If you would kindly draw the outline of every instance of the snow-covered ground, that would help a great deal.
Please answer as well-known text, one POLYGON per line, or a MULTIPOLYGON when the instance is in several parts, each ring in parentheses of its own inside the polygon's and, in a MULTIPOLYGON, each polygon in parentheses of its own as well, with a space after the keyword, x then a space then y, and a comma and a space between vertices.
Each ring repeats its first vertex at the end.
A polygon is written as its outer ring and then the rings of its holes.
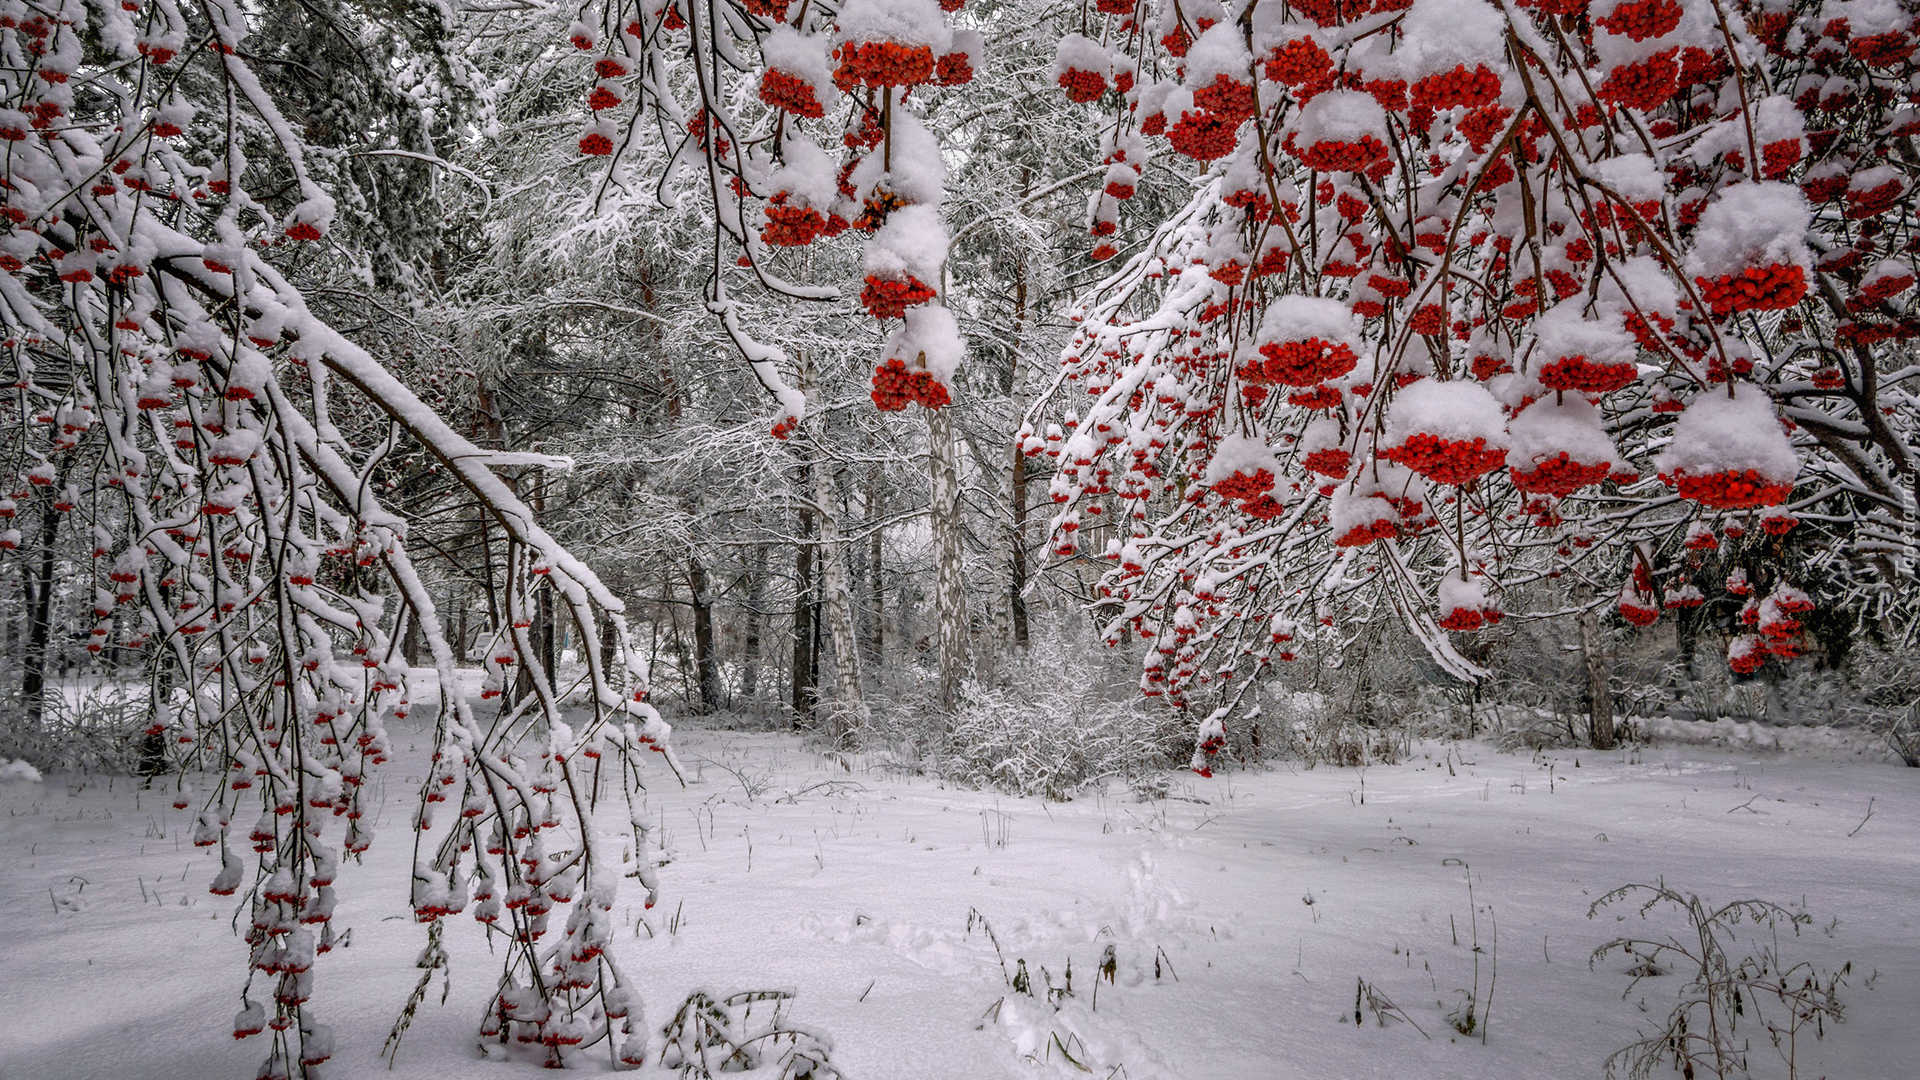
MULTIPOLYGON (((660 906, 642 913, 637 886, 623 895, 621 961, 645 986, 648 1023, 655 1030, 690 989, 791 988, 795 1021, 830 1033, 841 1069, 857 1080, 1079 1076, 1145 1078, 1599 1077, 1603 1058, 1666 1015, 1683 977, 1631 980, 1619 955, 1590 966, 1589 953, 1614 936, 1678 930, 1670 919, 1641 920, 1630 903, 1589 918, 1588 905, 1617 885, 1657 881, 1715 902, 1755 896, 1806 910, 1813 923, 1780 943, 1784 958, 1834 969, 1849 961, 1845 1022, 1802 1051, 1799 1076, 1891 1080, 1914 1077, 1920 994, 1920 774, 1853 755, 1688 745, 1608 753, 1504 754, 1482 744, 1431 744, 1403 765, 1174 776, 1164 798, 1115 787, 1061 804, 953 788, 888 769, 880 758, 820 756, 791 736, 683 730, 678 742, 692 785, 652 776, 649 811, 663 843, 660 906), (1459 1036, 1447 1022, 1474 983, 1476 925, 1486 1040, 1459 1036), (1352 1023, 1359 979, 1388 999, 1412 1022, 1352 1023), (1024 964, 1037 997, 1011 992, 1007 979, 1024 964), (1070 962, 1073 994, 1048 1005, 1046 985, 1063 986, 1070 962), (1095 979, 1109 945, 1118 966, 1112 984, 1095 979)), ((218 860, 188 843, 189 816, 126 780, 52 775, 0 787, 0 1079, 161 1080, 251 1076, 263 1049, 229 1037, 242 975, 234 902, 206 894, 218 860)), ((352 928, 351 945, 320 960, 313 1008, 341 1036, 330 1077, 531 1076, 538 1059, 477 1063, 471 1036, 499 969, 476 925, 463 915, 450 927, 451 987, 443 1005, 437 980, 388 1075, 378 1048, 419 973, 412 962, 425 937, 407 907, 407 795, 418 778, 426 740, 396 731, 401 756, 385 775, 382 822, 368 864, 342 873, 339 926, 352 928)), ((1754 1046, 1754 1076, 1786 1076, 1767 1047, 1754 1046)))

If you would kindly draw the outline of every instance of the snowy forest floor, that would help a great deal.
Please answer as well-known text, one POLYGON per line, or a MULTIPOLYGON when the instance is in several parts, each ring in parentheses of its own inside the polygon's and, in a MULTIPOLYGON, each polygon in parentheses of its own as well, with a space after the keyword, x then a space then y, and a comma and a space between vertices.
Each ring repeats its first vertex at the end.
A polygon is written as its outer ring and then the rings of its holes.
MULTIPOLYGON (((1846 1023, 1802 1044, 1799 1076, 1886 1080, 1913 1076, 1913 1018, 1920 1013, 1920 808, 1914 771, 1840 754, 1786 754, 1694 746, 1509 755, 1479 743, 1418 744, 1404 765, 1174 775, 1164 797, 1144 799, 1119 783, 1062 804, 959 789, 889 769, 881 758, 821 756, 790 735, 704 730, 686 724, 677 740, 692 783, 682 790, 663 770, 648 777, 663 900, 646 913, 636 883, 622 892, 620 960, 642 987, 653 1031, 690 990, 793 989, 793 1020, 831 1035, 837 1064, 854 1080, 1088 1076, 1146 1078, 1599 1077, 1604 1058, 1665 1019, 1685 975, 1632 981, 1618 953, 1590 968, 1589 953, 1615 936, 1684 932, 1665 912, 1643 921, 1630 901, 1589 919, 1588 906, 1615 886, 1656 880, 1714 902, 1757 896, 1808 912, 1813 923, 1779 944, 1785 961, 1853 969, 1842 992, 1846 1023), (1474 985, 1476 924, 1486 1042, 1456 1034, 1447 1019, 1474 985), (1365 979, 1412 1022, 1353 1024, 1357 981, 1365 979), (1011 992, 1002 966, 1029 972, 1037 998, 1011 992), (1111 943, 1118 977, 1096 987, 1096 968, 1111 943), (1061 986, 1071 962, 1073 995, 1049 1006, 1045 984, 1061 986)), ((191 815, 125 778, 54 776, 0 788, 0 1078, 7 1080, 181 1080, 253 1075, 263 1048, 230 1038, 245 947, 234 937, 235 903, 206 894, 218 857, 189 843, 191 815)), ((473 1032, 499 969, 478 926, 462 915, 448 929, 452 982, 444 1004, 437 976, 389 1074, 378 1049, 419 974, 413 963, 426 935, 408 909, 408 794, 418 783, 430 736, 397 729, 378 836, 365 865, 342 872, 338 926, 352 928, 351 945, 320 959, 313 1008, 340 1036, 330 1077, 534 1076, 537 1056, 492 1066, 475 1061, 473 1032)), ((1787 1074, 1752 1026, 1754 1076, 1787 1074)), ((1733 959, 1771 941, 1742 926, 1733 959)), ((606 1070, 603 1052, 581 1056, 582 1070, 606 1070)))

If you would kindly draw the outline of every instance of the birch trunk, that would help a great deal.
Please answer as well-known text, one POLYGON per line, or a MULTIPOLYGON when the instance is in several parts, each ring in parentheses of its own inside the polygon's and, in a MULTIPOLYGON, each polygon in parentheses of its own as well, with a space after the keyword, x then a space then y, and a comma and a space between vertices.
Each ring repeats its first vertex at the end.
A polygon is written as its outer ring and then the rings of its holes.
POLYGON ((846 735, 848 724, 861 725, 866 718, 858 668, 859 646, 854 627, 845 552, 839 537, 834 485, 828 468, 823 464, 813 470, 813 497, 819 521, 819 555, 822 591, 834 661, 837 706, 830 727, 830 736, 838 741, 846 735))
POLYGON ((1591 606, 1581 609, 1578 619, 1581 646, 1585 667, 1590 705, 1590 741, 1594 749, 1605 750, 1612 749, 1614 744, 1614 730, 1607 665, 1596 616, 1591 606))
POLYGON ((940 703, 950 713, 957 705, 958 687, 967 662, 967 638, 957 452, 950 420, 946 409, 927 409, 932 528, 937 577, 936 600, 938 620, 940 703))

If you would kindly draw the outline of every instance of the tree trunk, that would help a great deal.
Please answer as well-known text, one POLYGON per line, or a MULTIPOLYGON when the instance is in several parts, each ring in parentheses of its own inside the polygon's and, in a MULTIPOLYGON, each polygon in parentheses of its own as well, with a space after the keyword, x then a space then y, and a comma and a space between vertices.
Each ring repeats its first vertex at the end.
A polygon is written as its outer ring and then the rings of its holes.
POLYGON ((1614 747, 1614 729, 1607 663, 1594 610, 1589 606, 1581 609, 1578 619, 1581 647, 1585 668, 1589 701, 1590 741, 1593 749, 1608 750, 1614 747))
POLYGON ((967 618, 965 605, 962 526, 960 515, 957 452, 947 409, 926 409, 928 431, 932 527, 937 578, 936 595, 939 659, 939 697, 942 708, 950 712, 957 706, 958 687, 967 663, 967 618))
POLYGON ((670 623, 670 647, 673 653, 675 667, 680 677, 682 698, 690 712, 697 709, 697 692, 692 673, 692 659, 684 636, 678 622, 677 609, 671 602, 671 580, 666 583, 669 602, 668 607, 670 623))
MULTIPOLYGON (((51 608, 56 541, 61 514, 53 510, 49 502, 43 506, 38 581, 28 588, 29 614, 27 639, 23 657, 22 698, 30 728, 37 730, 43 720, 45 676, 51 635, 51 608)), ((54 485, 60 485, 64 474, 55 477, 54 485)))
MULTIPOLYGON (((813 515, 809 507, 802 503, 798 513, 798 543, 796 547, 795 602, 792 641, 791 704, 794 728, 799 728, 811 713, 814 701, 814 671, 813 644, 816 636, 813 624, 814 607, 812 602, 813 550, 811 542, 813 515)), ((808 490, 812 467, 803 459, 800 467, 799 490, 808 490)))
POLYGON ((690 558, 689 579, 692 602, 695 663, 699 695, 698 713, 712 713, 719 707, 721 691, 718 659, 715 647, 710 579, 697 554, 690 558))
POLYGON ((759 683, 762 661, 762 641, 764 617, 762 610, 766 564, 766 546, 754 545, 753 560, 748 573, 747 605, 743 647, 744 659, 741 689, 749 707, 757 710, 759 683))
POLYGON ((421 639, 418 614, 409 608, 406 613, 406 627, 402 642, 402 655, 409 669, 418 666, 421 639))
POLYGON ((1012 451, 1010 495, 1011 506, 1009 603, 1011 615, 1013 644, 1023 650, 1029 645, 1029 624, 1025 593, 1028 575, 1025 546, 1027 511, 1027 473, 1023 448, 1016 444, 1012 451))
POLYGON ((819 511, 819 549, 822 573, 822 590, 834 660, 837 706, 830 734, 836 742, 845 737, 848 724, 863 725, 867 714, 860 683, 858 664, 859 647, 854 628, 845 559, 838 534, 836 491, 829 470, 824 464, 813 470, 813 500, 819 511))
MULTIPOLYGON (((1029 643, 1029 629, 1025 595, 1028 572, 1026 561, 1027 477, 1024 449, 1016 439, 1011 449, 1009 484, 1010 523, 1008 541, 1008 600, 1012 639, 1016 648, 1025 649, 1029 643)), ((1027 266, 1024 257, 1016 257, 1013 331, 1009 345, 1011 355, 1007 391, 1018 415, 1025 405, 1022 390, 1022 354, 1028 302, 1027 266)), ((1022 199, 1026 197, 1031 186, 1031 169, 1023 165, 1020 172, 1022 199)))
POLYGON ((535 640, 540 662, 547 675, 550 691, 556 695, 560 693, 560 677, 557 667, 556 642, 556 628, 551 587, 542 587, 536 592, 536 624, 537 634, 535 640))
POLYGON ((868 657, 875 670, 879 670, 884 663, 884 589, 883 529, 880 525, 883 511, 881 467, 876 463, 868 474, 867 515, 871 523, 867 564, 869 579, 869 626, 868 657))

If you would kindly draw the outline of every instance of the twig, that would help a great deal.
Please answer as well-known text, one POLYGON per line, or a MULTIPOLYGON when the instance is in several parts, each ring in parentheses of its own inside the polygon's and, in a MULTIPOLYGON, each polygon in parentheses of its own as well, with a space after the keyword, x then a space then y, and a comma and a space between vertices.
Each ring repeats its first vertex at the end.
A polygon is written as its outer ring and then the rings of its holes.
POLYGON ((1847 834, 1850 839, 1861 830, 1872 815, 1875 797, 1870 797, 1866 814, 1855 828, 1847 834))

